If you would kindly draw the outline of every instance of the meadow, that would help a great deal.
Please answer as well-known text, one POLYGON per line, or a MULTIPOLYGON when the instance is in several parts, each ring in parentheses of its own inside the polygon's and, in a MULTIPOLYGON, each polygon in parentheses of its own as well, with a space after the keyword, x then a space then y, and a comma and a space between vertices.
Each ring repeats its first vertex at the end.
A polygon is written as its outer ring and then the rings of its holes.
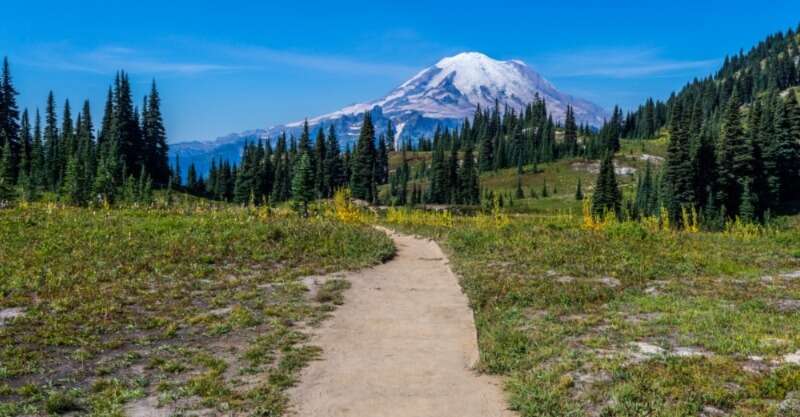
MULTIPOLYGON (((583 204, 575 199, 578 182, 580 181, 583 194, 588 195, 593 191, 599 167, 599 161, 580 158, 567 158, 550 162, 524 166, 520 174, 516 168, 500 169, 481 173, 480 184, 483 193, 489 192, 502 197, 503 210, 507 212, 522 213, 550 214, 555 212, 581 215, 583 204), (522 186, 523 197, 519 198, 516 194, 518 183, 522 186)), ((627 195, 635 194, 637 175, 641 175, 648 161, 655 172, 662 165, 665 157, 668 139, 665 135, 652 140, 621 140, 621 149, 615 159, 618 172, 617 179, 623 192, 627 195)), ((432 152, 415 151, 406 153, 406 159, 413 172, 417 172, 423 163, 430 165, 432 152)), ((402 153, 392 152, 389 159, 390 170, 395 170, 402 165, 402 153)), ((425 190, 429 186, 426 177, 409 181, 409 189, 415 185, 425 190)), ((383 199, 389 199, 389 186, 381 186, 383 199)), ((492 203, 486 200, 487 206, 492 203)))
POLYGON ((501 211, 472 217, 391 208, 383 220, 388 226, 438 239, 446 250, 474 309, 479 337, 481 371, 505 376, 511 407, 525 416, 772 416, 794 415, 800 408, 800 251, 800 230, 797 219, 784 219, 781 224, 757 228, 732 223, 724 233, 670 231, 631 222, 586 226, 583 217, 562 212, 546 214, 508 214, 501 211))
POLYGON ((342 301, 341 292, 348 284, 340 278, 315 282, 304 277, 368 267, 393 255, 392 242, 383 234, 364 225, 348 224, 320 211, 306 220, 284 210, 239 208, 186 199, 184 203, 168 207, 97 209, 64 207, 52 203, 26 204, 0 212, 0 341, 0 416, 78 413, 82 415, 107 416, 159 414, 212 413, 265 416, 282 415, 288 403, 283 391, 294 383, 297 371, 320 352, 309 344, 303 329, 317 324, 342 301))
MULTIPOLYGON (((574 192, 579 179, 588 197, 596 178, 595 161, 569 159, 516 169, 482 173, 481 186, 496 197, 482 209, 427 211, 400 207, 367 211, 355 206, 344 191, 331 202, 315 203, 307 220, 284 208, 244 208, 181 195, 179 204, 114 208, 68 208, 52 202, 26 204, 0 211, 0 285, 2 321, 0 325, 0 416, 77 413, 104 416, 154 412, 278 416, 288 411, 285 390, 296 382, 297 372, 321 352, 309 343, 306 329, 321 322, 342 300, 348 283, 341 279, 314 279, 331 272, 362 268, 386 260, 394 251, 391 240, 368 225, 374 223, 436 239, 445 249, 474 310, 480 351, 479 371, 503 376, 510 406, 524 417, 559 416, 635 417, 642 416, 796 416, 800 408, 800 217, 777 217, 764 226, 730 221, 723 231, 677 230, 652 219, 639 222, 593 219, 574 192), (515 195, 518 178, 525 194, 521 199, 515 195)), ((636 176, 648 162, 657 167, 665 153, 666 139, 623 142, 616 166, 631 171, 618 177, 625 196, 633 195, 636 176)), ((430 158, 428 153, 413 153, 416 162, 430 158)))

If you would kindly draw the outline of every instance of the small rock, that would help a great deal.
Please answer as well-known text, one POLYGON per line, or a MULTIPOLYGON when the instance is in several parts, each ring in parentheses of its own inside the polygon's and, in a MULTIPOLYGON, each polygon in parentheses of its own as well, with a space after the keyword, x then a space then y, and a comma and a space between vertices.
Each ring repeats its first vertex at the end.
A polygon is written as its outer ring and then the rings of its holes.
POLYGON ((258 285, 257 288, 262 289, 268 290, 272 290, 276 288, 277 287, 283 286, 285 284, 282 282, 276 282, 272 283, 267 283, 258 285))
POLYGON ((784 363, 799 365, 800 365, 800 350, 790 354, 784 355, 782 359, 784 363))
POLYGON ((782 274, 781 273, 781 277, 785 279, 800 279, 800 270, 799 270, 791 272, 782 274))
POLYGON ((647 161, 659 163, 664 161, 663 157, 647 154, 643 154, 638 158, 643 161, 647 161))
POLYGON ((654 295, 660 295, 661 293, 661 292, 658 288, 654 287, 649 287, 644 290, 645 294, 656 296, 654 295))
POLYGON ((702 411, 700 415, 702 417, 721 417, 729 415, 722 410, 712 406, 704 406, 702 411))
POLYGON ((572 374, 573 379, 580 384, 589 385, 611 381, 612 377, 609 373, 604 371, 601 371, 596 373, 588 373, 576 372, 572 374))
POLYGON ((764 359, 760 357, 754 357, 759 359, 757 360, 751 359, 742 365, 742 369, 746 372, 753 374, 760 374, 766 372, 770 370, 770 366, 762 360, 764 359))
MULTIPOLYGON (((578 171, 584 171, 595 174, 599 173, 600 169, 600 162, 574 162, 570 165, 572 169, 578 171)), ((615 175, 631 175, 635 173, 636 169, 632 167, 624 166, 616 166, 615 169, 615 175)))
POLYGON ((681 357, 697 357, 701 356, 704 357, 711 356, 711 353, 700 348, 694 347, 678 347, 671 352, 673 355, 681 357))
POLYGON ((785 313, 795 312, 800 310, 800 300, 790 299, 777 300, 774 304, 775 308, 779 311, 785 313))
POLYGON ((632 167, 622 166, 620 167, 616 167, 615 170, 615 174, 618 175, 632 175, 636 173, 636 169, 632 167))
POLYGON ((21 316, 24 314, 24 310, 21 308, 8 308, 0 310, 0 326, 2 326, 16 318, 21 316))
POLYGON ((232 307, 224 307, 226 308, 221 308, 215 309, 208 311, 208 314, 214 316, 224 316, 230 313, 233 309, 232 307))
POLYGON ((611 277, 603 277, 597 280, 599 282, 609 287, 614 288, 615 288, 621 285, 621 283, 618 279, 611 277))
POLYGON ((791 395, 795 393, 790 393, 785 400, 780 403, 778 407, 778 417, 800 417, 800 399, 795 398, 797 395, 791 395))
POLYGON ((157 397, 153 396, 149 396, 128 404, 124 408, 124 414, 128 417, 168 417, 172 415, 174 410, 167 407, 159 407, 159 402, 157 397))
POLYGON ((571 283, 575 281, 575 278, 571 276, 561 276, 556 279, 557 282, 565 284, 567 283, 571 283))
POLYGON ((665 349, 655 345, 649 343, 643 342, 633 342, 629 344, 639 350, 637 352, 647 356, 652 356, 661 355, 665 353, 665 349))
POLYGON ((640 314, 636 314, 625 317, 625 321, 632 324, 639 324, 652 321, 657 320, 662 317, 662 313, 644 313, 640 314))
POLYGON ((503 261, 499 262, 497 261, 493 261, 489 263, 489 267, 494 267, 505 268, 509 267, 513 265, 513 262, 503 261))
POLYGON ((734 393, 742 391, 743 387, 740 385, 735 383, 729 382, 726 383, 722 386, 728 391, 732 393, 734 393))

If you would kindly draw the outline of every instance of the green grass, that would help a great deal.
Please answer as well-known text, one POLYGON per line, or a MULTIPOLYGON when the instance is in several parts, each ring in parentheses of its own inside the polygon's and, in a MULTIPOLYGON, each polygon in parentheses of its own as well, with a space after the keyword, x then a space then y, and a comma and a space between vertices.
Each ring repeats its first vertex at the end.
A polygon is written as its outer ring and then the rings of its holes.
POLYGON ((229 414, 256 411, 258 415, 279 415, 287 403, 282 390, 293 383, 297 369, 317 355, 298 326, 319 323, 340 299, 346 284, 334 283, 324 287, 325 296, 314 300, 297 277, 365 267, 382 261, 393 253, 391 241, 383 234, 366 226, 348 225, 320 216, 304 219, 288 214, 228 207, 186 204, 174 209, 77 209, 42 204, 0 211, 0 309, 23 308, 24 314, 0 327, 0 416, 64 413, 75 410, 91 415, 121 415, 124 405, 150 395, 179 412, 208 408, 229 414))
POLYGON ((619 224, 602 231, 582 230, 579 217, 513 214, 507 226, 494 227, 463 217, 456 217, 452 228, 417 225, 389 225, 440 239, 448 253, 476 314, 482 370, 505 376, 512 407, 525 416, 699 416, 705 407, 714 407, 734 416, 777 416, 781 402, 800 391, 800 366, 780 363, 782 356, 800 350, 800 311, 780 307, 781 300, 800 300, 800 280, 780 278, 780 273, 800 270, 800 229, 793 219, 782 228, 752 238, 720 233, 649 232, 634 223, 619 224), (631 344, 646 343, 663 348, 666 354, 644 355, 631 344), (696 355, 678 356, 682 350, 696 355))
MULTIPOLYGON (((511 168, 481 173, 480 185, 483 190, 489 190, 504 197, 504 208, 509 212, 547 214, 556 212, 581 215, 581 203, 574 198, 579 178, 581 180, 583 194, 590 194, 595 184, 597 175, 595 171, 599 171, 599 160, 587 160, 580 158, 570 158, 547 163, 538 164, 535 171, 533 165, 526 165, 520 177, 525 198, 520 199, 515 196, 518 179, 517 168, 511 168), (548 196, 543 198, 542 189, 547 184, 548 196), (510 196, 513 204, 507 204, 510 196)), ((650 158, 654 169, 660 166, 663 161, 657 159, 666 157, 667 136, 661 136, 651 140, 621 140, 621 151, 616 156, 615 161, 617 168, 624 167, 635 169, 635 174, 618 175, 617 179, 623 192, 630 194, 634 193, 636 178, 646 168, 645 154, 650 158)), ((415 167, 418 161, 424 160, 430 163, 431 152, 408 152, 407 157, 411 166, 415 167)), ((396 169, 402 162, 401 153, 393 151, 390 155, 390 170, 396 169)), ((424 189, 427 185, 427 180, 420 180, 416 183, 424 189)), ((388 198, 388 186, 383 186, 382 190, 384 198, 388 198)))

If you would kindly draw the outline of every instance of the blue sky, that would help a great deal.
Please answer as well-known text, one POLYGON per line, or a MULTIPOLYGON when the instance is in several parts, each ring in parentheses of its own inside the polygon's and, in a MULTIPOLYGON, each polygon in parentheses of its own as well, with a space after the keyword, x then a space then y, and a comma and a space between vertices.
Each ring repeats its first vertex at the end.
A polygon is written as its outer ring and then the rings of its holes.
POLYGON ((48 91, 53 89, 60 104, 68 97, 76 108, 85 98, 91 99, 95 120, 99 120, 106 89, 117 68, 129 71, 137 96, 143 96, 152 77, 159 82, 170 141, 209 139, 228 133, 278 124, 333 111, 349 104, 378 98, 423 68, 446 56, 465 51, 480 51, 498 59, 523 59, 562 90, 610 108, 616 103, 630 109, 649 96, 664 97, 693 78, 711 73, 726 55, 749 48, 768 34, 800 23, 800 2, 778 0, 760 3, 737 1, 584 2, 484 1, 413 1, 265 2, 230 0, 226 1, 59 1, 41 0, 36 2, 18 1, 3 5, 4 24, 0 28, 0 52, 9 57, 23 107, 42 107, 48 91))

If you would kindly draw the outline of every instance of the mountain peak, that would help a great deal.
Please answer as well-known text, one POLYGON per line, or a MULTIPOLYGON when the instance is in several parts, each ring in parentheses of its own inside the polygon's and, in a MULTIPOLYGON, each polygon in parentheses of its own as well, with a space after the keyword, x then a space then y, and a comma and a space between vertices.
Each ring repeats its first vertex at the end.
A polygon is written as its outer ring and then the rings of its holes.
MULTIPOLYGON (((332 126, 343 144, 354 141, 358 136, 364 112, 370 112, 377 132, 384 132, 390 120, 397 130, 394 140, 416 140, 423 136, 430 137, 437 128, 456 128, 466 119, 473 116, 477 108, 490 109, 497 103, 501 106, 520 110, 537 99, 544 99, 548 112, 557 121, 564 121, 567 106, 573 106, 577 122, 597 127, 601 126, 607 116, 605 110, 590 102, 561 92, 532 68, 520 60, 496 60, 482 53, 471 51, 444 58, 424 69, 379 100, 352 105, 332 113, 308 119, 309 126, 315 132, 319 128, 332 126)), ((268 138, 273 139, 283 132, 298 135, 303 128, 303 120, 273 127, 255 134, 241 135, 226 139, 224 143, 238 143, 253 139, 268 138)), ((206 149, 199 150, 206 153, 206 149)))
POLYGON ((449 57, 442 58, 436 65, 439 66, 443 66, 448 65, 452 63, 456 63, 460 62, 465 63, 488 62, 496 63, 501 62, 494 59, 483 53, 474 51, 465 51, 449 57))
POLYGON ((477 107, 490 108, 496 103, 520 110, 538 98, 545 99, 549 111, 556 120, 564 120, 567 104, 575 108, 577 121, 600 127, 605 117, 605 110, 591 103, 559 92, 552 84, 521 60, 499 61, 482 53, 473 51, 460 53, 440 60, 434 65, 425 69, 388 94, 384 99, 369 103, 369 107, 380 106, 387 115, 407 113, 412 110, 421 113, 424 117, 461 119, 471 116, 477 107))

